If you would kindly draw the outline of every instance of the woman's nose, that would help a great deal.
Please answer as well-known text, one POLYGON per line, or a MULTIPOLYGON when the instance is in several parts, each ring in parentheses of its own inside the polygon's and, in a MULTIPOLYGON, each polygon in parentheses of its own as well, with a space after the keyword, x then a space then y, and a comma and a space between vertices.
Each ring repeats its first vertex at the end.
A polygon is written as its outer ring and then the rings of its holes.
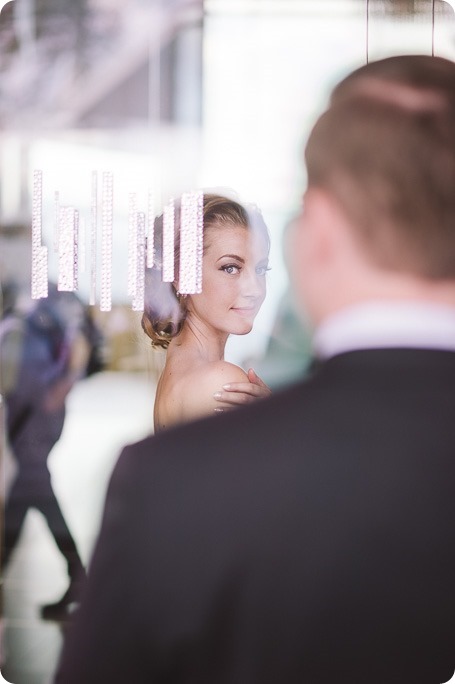
POLYGON ((243 294, 256 299, 262 297, 264 293, 264 284, 265 286, 264 278, 258 275, 255 269, 245 273, 245 277, 243 290, 243 294))

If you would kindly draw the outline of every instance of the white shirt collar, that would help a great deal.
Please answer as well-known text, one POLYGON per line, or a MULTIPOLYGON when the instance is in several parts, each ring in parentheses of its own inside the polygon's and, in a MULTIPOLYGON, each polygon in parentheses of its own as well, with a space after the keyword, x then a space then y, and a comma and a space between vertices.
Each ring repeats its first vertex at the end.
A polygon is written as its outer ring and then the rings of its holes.
POLYGON ((318 358, 328 358, 337 354, 360 349, 385 348, 413 348, 455 351, 455 307, 423 302, 401 301, 397 302, 375 301, 349 307, 331 316, 322 323, 314 334, 313 343, 315 353, 318 358))

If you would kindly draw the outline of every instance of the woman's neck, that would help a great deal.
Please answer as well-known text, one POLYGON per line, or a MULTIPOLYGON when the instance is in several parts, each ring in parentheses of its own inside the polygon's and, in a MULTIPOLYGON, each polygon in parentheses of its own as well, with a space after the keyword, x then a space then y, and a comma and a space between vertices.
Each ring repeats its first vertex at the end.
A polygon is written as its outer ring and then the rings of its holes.
POLYGON ((228 334, 213 329, 203 322, 197 319, 193 319, 190 314, 187 318, 179 335, 172 340, 169 351, 173 349, 183 351, 187 354, 191 353, 202 361, 210 363, 216 361, 223 360, 228 334))

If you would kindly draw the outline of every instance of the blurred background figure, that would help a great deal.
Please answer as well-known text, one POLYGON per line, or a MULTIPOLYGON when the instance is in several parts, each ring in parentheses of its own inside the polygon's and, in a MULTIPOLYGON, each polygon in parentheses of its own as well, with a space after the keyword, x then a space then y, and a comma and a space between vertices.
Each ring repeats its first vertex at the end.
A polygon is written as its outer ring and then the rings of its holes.
POLYGON ((0 326, 0 346, 2 390, 6 411, 6 433, 17 470, 6 501, 4 528, 4 552, 1 559, 3 572, 18 541, 28 510, 35 507, 44 516, 58 548, 66 560, 70 586, 57 603, 43 605, 41 613, 43 618, 60 620, 69 616, 69 612, 78 595, 85 572, 75 543, 54 493, 47 463, 48 456, 61 435, 65 419, 65 399, 75 382, 90 372, 101 369, 101 360, 97 353, 100 347, 100 336, 80 301, 74 293, 60 292, 51 284, 48 298, 40 300, 23 313, 14 304, 14 291, 7 291, 3 317, 0 326))

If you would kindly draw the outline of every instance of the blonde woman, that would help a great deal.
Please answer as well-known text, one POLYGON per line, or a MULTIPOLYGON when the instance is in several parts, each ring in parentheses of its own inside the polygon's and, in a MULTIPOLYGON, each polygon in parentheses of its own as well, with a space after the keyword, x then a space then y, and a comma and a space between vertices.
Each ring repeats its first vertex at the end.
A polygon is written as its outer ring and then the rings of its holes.
MULTIPOLYGON (((270 395, 270 390, 256 375, 252 369, 247 372, 224 359, 225 345, 230 334, 244 335, 251 331, 253 323, 266 295, 266 273, 268 269, 269 245, 268 231, 258 209, 247 210, 237 202, 220 195, 205 194, 203 202, 204 241, 202 265, 202 290, 200 294, 180 295, 178 281, 164 284, 160 268, 153 268, 147 273, 145 307, 142 324, 153 345, 167 349, 166 362, 157 387, 154 412, 155 432, 204 416, 222 412, 227 409, 270 395)), ((175 226, 175 259, 179 259, 179 210, 177 206, 175 226)), ((162 216, 156 220, 155 231, 159 253, 162 233, 162 216)))

